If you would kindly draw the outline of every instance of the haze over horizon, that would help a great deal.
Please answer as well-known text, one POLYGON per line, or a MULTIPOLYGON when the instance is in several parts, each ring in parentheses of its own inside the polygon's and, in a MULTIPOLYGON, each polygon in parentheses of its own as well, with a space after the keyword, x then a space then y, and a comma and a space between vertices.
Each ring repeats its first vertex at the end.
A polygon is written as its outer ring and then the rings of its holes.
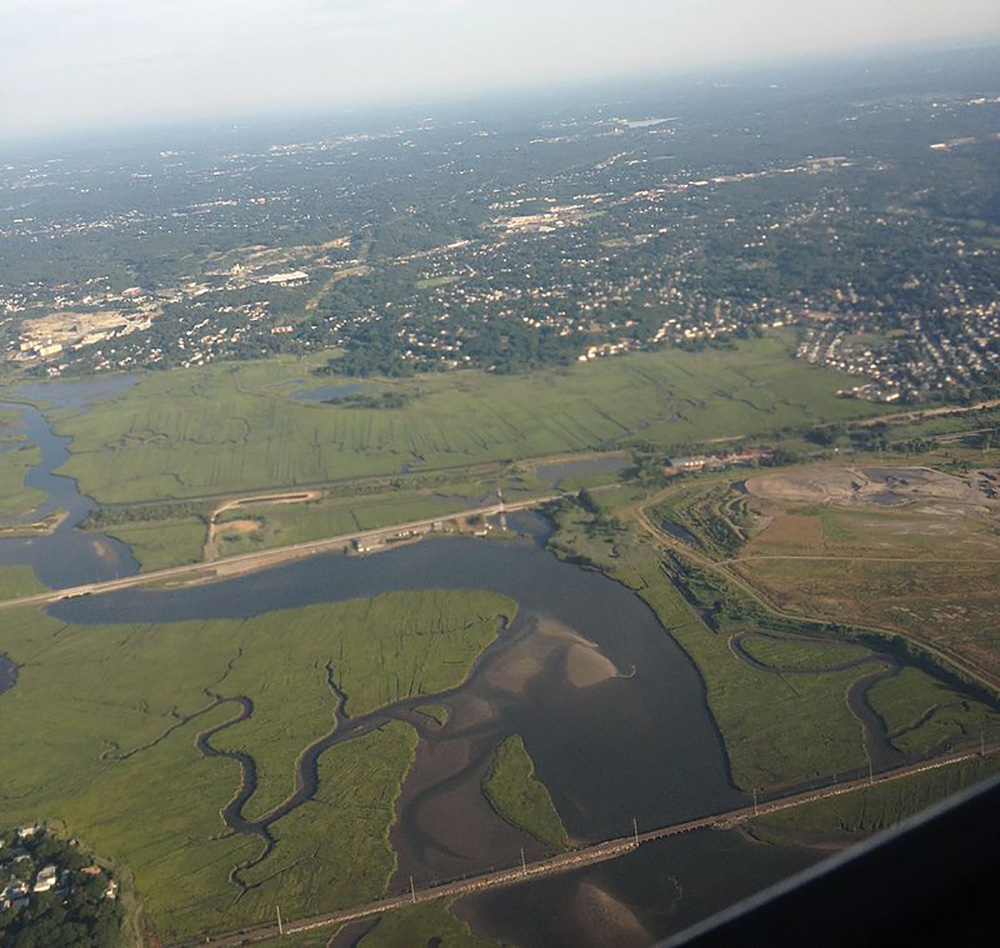
POLYGON ((289 0, 280 4, 251 0, 147 0, 140 4, 116 0, 0 0, 0 112, 7 140, 141 123, 294 110, 399 104, 425 97, 455 98, 482 93, 531 90, 583 81, 742 65, 840 53, 868 47, 1000 35, 1000 8, 991 0, 958 0, 946 8, 931 0, 914 0, 903 7, 888 0, 849 0, 827 7, 777 0, 710 0, 696 7, 676 0, 620 0, 613 5, 592 0, 506 0, 501 11, 484 0, 289 0))

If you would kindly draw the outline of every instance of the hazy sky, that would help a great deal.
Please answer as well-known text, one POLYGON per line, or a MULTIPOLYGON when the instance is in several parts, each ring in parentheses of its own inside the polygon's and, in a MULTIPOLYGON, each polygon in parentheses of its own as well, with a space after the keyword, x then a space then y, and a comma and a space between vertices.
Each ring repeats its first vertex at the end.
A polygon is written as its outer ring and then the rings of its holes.
POLYGON ((292 108, 339 107, 428 96, 456 98, 469 93, 644 73, 684 70, 870 45, 1000 33, 999 0, 713 0, 0 0, 0 135, 8 137, 142 121, 292 108))

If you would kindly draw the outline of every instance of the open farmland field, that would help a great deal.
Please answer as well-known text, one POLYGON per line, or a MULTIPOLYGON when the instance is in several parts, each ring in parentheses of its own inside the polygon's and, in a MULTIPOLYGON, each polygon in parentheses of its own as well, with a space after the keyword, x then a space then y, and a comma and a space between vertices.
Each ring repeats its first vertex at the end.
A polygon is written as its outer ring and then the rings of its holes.
POLYGON ((145 499, 210 495, 428 469, 460 467, 486 461, 543 457, 625 444, 636 438, 671 446, 705 438, 759 433, 790 425, 844 419, 875 411, 871 405, 835 397, 844 380, 838 374, 793 363, 780 340, 747 342, 738 352, 711 351, 692 354, 674 350, 599 361, 558 371, 511 376, 474 372, 426 375, 382 385, 398 397, 399 408, 298 402, 287 394, 301 383, 309 364, 287 358, 151 376, 125 394, 76 417, 59 416, 56 429, 73 437, 72 456, 61 472, 79 478, 82 490, 104 503, 126 503, 145 499))
POLYGON ((188 517, 174 520, 140 523, 120 524, 108 529, 107 533, 122 542, 128 544, 141 567, 146 572, 179 565, 199 562, 202 558, 206 532, 206 525, 198 518, 188 517))
POLYGON ((21 666, 16 686, 0 696, 0 741, 5 750, 0 806, 10 821, 60 820, 84 841, 132 871, 150 924, 165 942, 272 918, 276 901, 292 916, 370 900, 383 893, 396 863, 388 838, 399 790, 411 764, 419 736, 411 724, 393 718, 375 729, 352 731, 319 756, 317 793, 268 825, 275 846, 267 851, 260 836, 228 833, 219 815, 241 784, 241 768, 234 757, 207 759, 195 742, 206 739, 217 752, 239 752, 252 758, 256 774, 243 813, 254 820, 291 797, 299 760, 307 747, 403 697, 438 693, 461 683, 482 651, 496 638, 501 616, 514 618, 516 603, 491 593, 423 591, 266 614, 247 620, 196 621, 160 626, 69 626, 31 609, 8 613, 0 630, 0 650, 21 666), (245 895, 229 877, 237 864, 245 895))

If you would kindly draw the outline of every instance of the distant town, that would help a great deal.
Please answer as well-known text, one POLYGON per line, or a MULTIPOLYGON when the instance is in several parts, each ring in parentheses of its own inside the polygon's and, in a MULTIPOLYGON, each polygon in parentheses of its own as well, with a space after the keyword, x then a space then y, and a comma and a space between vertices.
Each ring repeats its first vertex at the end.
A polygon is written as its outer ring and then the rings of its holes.
POLYGON ((340 350, 323 371, 352 375, 393 375, 474 367, 505 373, 542 365, 571 365, 661 346, 727 346, 744 336, 794 332, 794 357, 854 376, 842 395, 887 403, 956 397, 1000 378, 1000 244, 991 225, 965 212, 997 166, 998 96, 954 93, 931 100, 923 94, 863 103, 834 95, 810 108, 810 135, 793 122, 776 132, 761 113, 752 122, 715 107, 698 120, 595 110, 514 125, 476 120, 445 120, 300 141, 220 140, 214 152, 181 147, 127 158, 25 160, 0 166, 0 345, 10 367, 40 376, 206 365, 217 360, 340 350), (848 129, 853 147, 839 155, 815 155, 813 141, 848 129), (768 137, 767 154, 746 145, 768 137))

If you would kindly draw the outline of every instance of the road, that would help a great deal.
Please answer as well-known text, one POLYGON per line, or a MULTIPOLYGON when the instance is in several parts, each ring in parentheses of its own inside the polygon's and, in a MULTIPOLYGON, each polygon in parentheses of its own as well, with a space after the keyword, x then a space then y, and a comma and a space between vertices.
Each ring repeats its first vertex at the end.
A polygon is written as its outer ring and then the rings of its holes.
POLYGON ((203 562, 213 562, 221 558, 216 545, 216 534, 219 528, 219 518, 225 511, 251 506, 267 506, 305 503, 318 500, 322 497, 322 490, 307 490, 259 495, 250 495, 232 498, 218 505, 210 514, 207 538, 203 548, 203 562))
POLYGON ((353 541, 375 540, 381 537, 431 529, 435 523, 467 518, 475 516, 486 517, 533 508, 560 498, 561 494, 551 494, 511 503, 500 503, 484 507, 477 507, 402 524, 301 543, 269 550, 243 554, 210 562, 204 562, 143 573, 108 581, 57 590, 18 599, 0 602, 0 610, 32 605, 45 605, 85 596, 96 595, 188 577, 199 579, 219 579, 243 574, 274 566, 284 562, 342 549, 353 541))
MULTIPOLYGON (((931 761, 899 768, 879 774, 787 796, 766 802, 588 845, 557 856, 449 882, 327 914, 284 923, 283 934, 290 935, 343 925, 422 903, 472 894, 490 889, 523 883, 528 880, 562 873, 600 862, 615 859, 633 852, 643 844, 703 829, 729 829, 758 817, 912 776, 979 758, 980 752, 960 752, 931 761)), ((275 924, 181 945, 175 948, 191 948, 195 945, 206 945, 215 948, 234 948, 278 938, 281 934, 275 924)), ((1000 752, 1000 745, 989 745, 982 750, 986 756, 1000 752)))

